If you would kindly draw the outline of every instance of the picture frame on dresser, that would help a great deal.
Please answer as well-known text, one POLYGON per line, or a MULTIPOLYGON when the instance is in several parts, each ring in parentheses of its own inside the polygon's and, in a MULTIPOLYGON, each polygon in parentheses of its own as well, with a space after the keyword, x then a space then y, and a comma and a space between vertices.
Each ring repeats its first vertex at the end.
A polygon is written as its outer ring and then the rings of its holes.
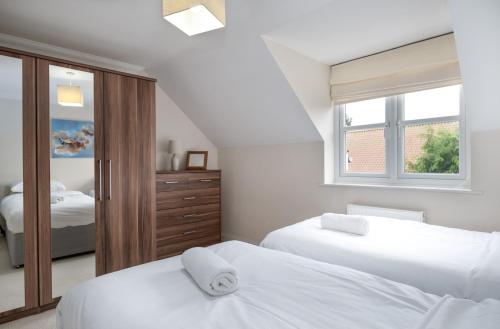
POLYGON ((188 151, 187 154, 186 166, 186 170, 206 170, 207 168, 208 156, 208 151, 188 151))

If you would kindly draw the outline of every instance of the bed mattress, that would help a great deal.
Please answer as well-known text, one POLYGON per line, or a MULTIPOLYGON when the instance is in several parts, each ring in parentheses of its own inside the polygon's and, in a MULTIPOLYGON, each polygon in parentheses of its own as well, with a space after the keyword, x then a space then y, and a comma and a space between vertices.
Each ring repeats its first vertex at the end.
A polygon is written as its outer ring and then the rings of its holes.
POLYGON ((424 291, 442 296, 449 294, 456 297, 471 298, 479 301, 490 297, 500 299, 500 267, 497 263, 500 258, 500 234, 476 232, 442 227, 423 223, 378 217, 367 217, 370 227, 369 233, 365 237, 321 228, 320 218, 316 217, 272 232, 260 243, 263 247, 287 252, 329 263, 348 267, 414 286, 424 291))

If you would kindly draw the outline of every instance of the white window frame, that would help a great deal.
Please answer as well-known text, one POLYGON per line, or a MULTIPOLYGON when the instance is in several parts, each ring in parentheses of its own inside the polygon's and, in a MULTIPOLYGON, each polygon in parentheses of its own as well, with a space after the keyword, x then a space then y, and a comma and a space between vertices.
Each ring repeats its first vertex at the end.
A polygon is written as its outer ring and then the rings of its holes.
POLYGON ((382 123, 356 126, 345 127, 345 105, 336 105, 334 118, 335 128, 334 153, 336 158, 334 171, 335 175, 335 182, 342 183, 365 184, 378 184, 400 186, 463 187, 470 187, 470 168, 469 139, 466 116, 467 117, 463 93, 463 86, 460 90, 460 114, 456 116, 411 120, 402 120, 404 112, 404 95, 386 97, 386 121, 382 123), (446 122, 458 121, 460 126, 460 134, 459 147, 460 157, 459 174, 432 174, 406 173, 404 159, 404 128, 409 125, 446 122), (345 132, 350 131, 363 130, 384 127, 385 143, 385 173, 351 173, 345 171, 346 153, 345 132))

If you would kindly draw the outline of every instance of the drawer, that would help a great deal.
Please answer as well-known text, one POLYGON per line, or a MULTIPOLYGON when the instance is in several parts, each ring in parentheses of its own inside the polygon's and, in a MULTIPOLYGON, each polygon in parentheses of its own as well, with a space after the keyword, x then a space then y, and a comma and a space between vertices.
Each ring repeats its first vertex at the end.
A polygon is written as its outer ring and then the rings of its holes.
POLYGON ((157 192, 166 191, 187 190, 189 185, 188 175, 180 173, 178 174, 156 174, 156 188, 157 192))
POLYGON ((189 189, 197 189, 216 188, 220 187, 220 176, 221 178, 220 172, 209 172, 207 173, 200 173, 190 174, 188 179, 189 183, 189 189))
POLYGON ((157 229, 161 229, 166 227, 186 224, 190 223, 216 219, 220 220, 220 204, 209 204, 211 205, 196 206, 183 208, 179 208, 166 210, 161 210, 157 211, 157 229))
POLYGON ((191 173, 187 172, 186 173, 166 174, 156 174, 156 186, 157 192, 168 191, 176 191, 193 189, 197 189, 218 188, 220 185, 220 172, 195 172, 191 173))
POLYGON ((211 235, 220 235, 220 222, 217 218, 213 220, 208 220, 203 222, 189 223, 174 226, 170 226, 161 228, 157 228, 156 235, 156 239, 157 247, 159 247, 199 238, 211 235))
POLYGON ((195 247, 206 247, 220 242, 221 241, 219 233, 218 235, 213 235, 187 241, 165 246, 157 249, 157 259, 161 259, 175 256, 181 254, 186 250, 195 247))
POLYGON ((188 207, 208 204, 219 203, 220 201, 220 188, 207 188, 209 189, 191 190, 169 191, 165 191, 157 193, 157 210, 163 210, 188 207))

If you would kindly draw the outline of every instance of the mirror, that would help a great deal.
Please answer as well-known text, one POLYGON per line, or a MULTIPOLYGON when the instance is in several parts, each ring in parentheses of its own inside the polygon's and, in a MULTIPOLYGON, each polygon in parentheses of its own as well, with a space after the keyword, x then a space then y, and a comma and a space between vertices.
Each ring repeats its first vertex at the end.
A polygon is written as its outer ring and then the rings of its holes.
POLYGON ((53 65, 49 65, 50 120, 50 137, 51 213, 52 288, 53 297, 61 296, 69 289, 79 283, 95 277, 95 257, 96 235, 95 217, 94 162, 94 74, 87 72, 53 65))
POLYGON ((2 161, 0 167, 0 313, 9 310, 25 306, 24 277, 24 211, 23 206, 24 202, 23 185, 23 134, 22 63, 21 59, 0 55, 0 152, 2 161))

